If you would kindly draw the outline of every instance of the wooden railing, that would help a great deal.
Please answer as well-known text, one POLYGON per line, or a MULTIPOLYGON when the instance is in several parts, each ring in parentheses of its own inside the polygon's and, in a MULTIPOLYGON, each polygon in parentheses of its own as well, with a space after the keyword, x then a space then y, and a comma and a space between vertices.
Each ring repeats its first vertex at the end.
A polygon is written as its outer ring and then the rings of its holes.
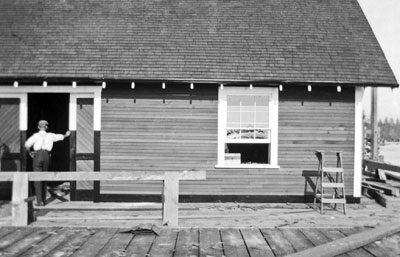
POLYGON ((386 207, 387 205, 386 201, 384 198, 383 194, 400 197, 400 189, 399 185, 400 175, 400 166, 390 164, 372 160, 366 159, 363 160, 364 176, 362 186, 367 190, 372 190, 375 192, 372 192, 377 202, 386 207))
POLYGON ((179 191, 179 180, 206 180, 206 171, 200 171, 166 172, 82 172, 67 172, 0 172, 0 181, 9 181, 13 182, 12 197, 12 225, 17 226, 26 226, 28 223, 28 181, 112 181, 129 181, 152 180, 159 180, 163 181, 162 202, 162 219, 163 225, 174 226, 178 226, 178 213, 179 191))
POLYGON ((372 160, 367 159, 363 159, 363 166, 369 170, 370 172, 374 172, 381 177, 381 176, 385 176, 385 174, 387 174, 391 176, 398 177, 400 178, 400 166, 398 166, 390 164, 372 160))

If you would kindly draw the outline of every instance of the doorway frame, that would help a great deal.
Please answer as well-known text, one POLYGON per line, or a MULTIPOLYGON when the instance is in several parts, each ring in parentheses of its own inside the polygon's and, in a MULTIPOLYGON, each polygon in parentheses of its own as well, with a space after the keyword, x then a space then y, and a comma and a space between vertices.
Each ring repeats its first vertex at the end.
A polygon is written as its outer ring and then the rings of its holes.
MULTIPOLYGON (((21 171, 26 171, 27 152, 24 146, 24 144, 27 138, 28 120, 28 93, 69 93, 69 109, 68 128, 71 132, 70 141, 70 163, 69 165, 70 171, 76 171, 76 140, 77 118, 77 102, 79 98, 93 98, 93 119, 94 141, 93 158, 94 164, 93 171, 98 172, 100 171, 100 149, 101 127, 101 98, 102 86, 88 86, 84 85, 76 86, 76 82, 71 85, 63 85, 51 86, 44 82, 43 85, 18 86, 12 85, 0 85, 0 98, 14 98, 19 99, 19 119, 20 141, 20 154, 19 158, 21 163, 21 171)), ((100 195, 100 184, 97 180, 94 184, 94 201, 99 201, 100 195)), ((71 188, 71 200, 76 200, 76 183, 72 183, 71 188)))

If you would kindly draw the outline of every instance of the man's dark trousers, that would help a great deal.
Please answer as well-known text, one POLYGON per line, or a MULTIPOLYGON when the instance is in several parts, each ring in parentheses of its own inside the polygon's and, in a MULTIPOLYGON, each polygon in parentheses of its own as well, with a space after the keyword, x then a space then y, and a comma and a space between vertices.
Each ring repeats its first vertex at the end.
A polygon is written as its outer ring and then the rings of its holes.
MULTIPOLYGON (((50 153, 46 150, 40 150, 36 152, 36 153, 33 160, 33 171, 39 172, 42 171, 48 171, 49 166, 50 162, 50 153)), ((46 182, 39 181, 35 181, 34 183, 36 196, 38 204, 39 203, 45 203, 46 196, 47 190, 46 182)))

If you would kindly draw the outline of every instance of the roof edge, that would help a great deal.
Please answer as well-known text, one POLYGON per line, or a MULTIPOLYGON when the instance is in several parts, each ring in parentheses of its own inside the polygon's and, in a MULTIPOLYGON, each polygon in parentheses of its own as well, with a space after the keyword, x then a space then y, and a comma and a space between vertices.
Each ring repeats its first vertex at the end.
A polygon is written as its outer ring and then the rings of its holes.
POLYGON ((193 78, 181 79, 175 78, 162 79, 158 78, 150 79, 134 78, 130 79, 126 78, 102 78, 80 77, 0 77, 0 86, 5 86, 5 84, 13 85, 14 81, 18 81, 20 85, 33 85, 42 84, 43 80, 55 85, 65 85, 72 84, 72 82, 83 85, 101 85, 103 81, 112 84, 117 83, 125 83, 130 84, 131 82, 140 83, 181 83, 210 84, 239 85, 247 85, 251 84, 255 86, 260 85, 278 86, 281 85, 297 85, 301 86, 306 85, 333 86, 338 86, 336 85, 353 87, 357 86, 366 87, 382 87, 399 88, 399 83, 385 83, 363 82, 326 81, 303 81, 281 80, 242 80, 220 79, 199 79, 193 78))

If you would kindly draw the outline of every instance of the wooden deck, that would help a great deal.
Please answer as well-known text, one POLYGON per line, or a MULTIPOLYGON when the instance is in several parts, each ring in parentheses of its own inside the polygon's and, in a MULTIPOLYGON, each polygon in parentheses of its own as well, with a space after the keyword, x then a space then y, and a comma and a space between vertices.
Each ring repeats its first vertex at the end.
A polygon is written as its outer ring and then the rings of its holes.
MULTIPOLYGON (((152 233, 135 234, 131 233, 121 233, 124 229, 112 228, 77 228, 55 227, 0 227, 0 256, 83 256, 87 257, 94 256, 160 256, 164 257, 173 256, 202 256, 206 257, 219 256, 233 257, 282 256, 297 252, 354 234, 367 228, 250 228, 185 228, 178 229, 162 228, 158 236, 152 233)), ((397 244, 392 239, 396 237, 399 245, 400 232, 387 238, 368 244, 361 248, 354 250, 338 256, 399 256, 395 249, 390 247, 397 244)))

